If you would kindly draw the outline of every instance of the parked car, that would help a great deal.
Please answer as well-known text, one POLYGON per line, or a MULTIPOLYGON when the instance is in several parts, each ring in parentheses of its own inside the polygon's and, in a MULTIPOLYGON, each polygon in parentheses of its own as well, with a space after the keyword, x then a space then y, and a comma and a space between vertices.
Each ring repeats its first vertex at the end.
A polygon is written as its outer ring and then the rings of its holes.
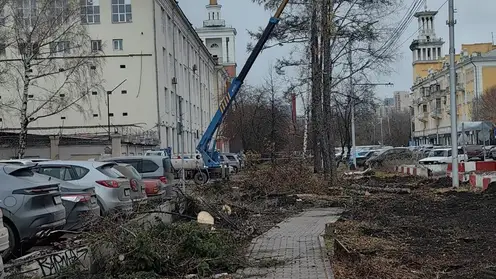
MULTIPOLYGON (((9 249, 9 235, 8 230, 4 225, 2 210, 0 210, 0 253, 4 254, 3 253, 3 252, 9 249)), ((0 270, 4 270, 3 260, 1 256, 0 259, 0 270)), ((0 278, 4 279, 4 274, 0 274, 0 278)))
POLYGON ((83 228, 85 222, 94 220, 101 215, 100 207, 98 204, 96 192, 94 187, 82 188, 66 182, 61 182, 60 186, 60 190, 62 198, 62 202, 66 211, 66 225, 64 226, 64 230, 79 230, 83 228))
POLYGON ((146 193, 145 184, 140 174, 134 167, 129 164, 116 164, 113 168, 126 177, 130 181, 131 193, 131 199, 134 203, 138 204, 143 205, 147 203, 147 198, 146 193))
POLYGON ((166 185, 161 181, 158 179, 143 179, 143 180, 145 187, 145 192, 149 200, 153 200, 162 198, 166 197, 166 185))
POLYGON ((33 159, 16 159, 4 160, 0 160, 0 164, 7 164, 20 165, 24 166, 33 165, 39 162, 51 161, 49 160, 51 159, 44 159, 37 158, 33 159))
POLYGON ((35 242, 41 232, 52 230, 62 229, 66 223, 66 212, 62 200, 58 182, 48 177, 37 174, 28 166, 24 166, 5 164, 0 164, 0 205, 3 215, 4 226, 7 228, 9 237, 9 248, 2 253, 4 260, 20 255, 23 249, 29 249, 35 242))
POLYGON ((94 187, 84 187, 49 176, 48 176, 51 181, 58 183, 61 195, 62 203, 65 208, 66 214, 66 223, 63 229, 66 230, 80 230, 84 224, 83 218, 89 218, 88 220, 96 218, 100 215, 100 208, 97 201, 97 197, 94 187))
POLYGON ((107 162, 112 162, 128 164, 132 165, 142 176, 142 178, 147 178, 160 179, 164 184, 173 183, 174 179, 174 174, 171 162, 169 157, 148 155, 150 156, 128 156, 105 158, 100 161, 107 162))
POLYGON ((386 149, 374 156, 373 156, 367 160, 366 161, 366 166, 369 167, 373 167, 385 165, 383 164, 388 161, 404 160, 408 160, 413 158, 413 152, 407 148, 405 147, 398 147, 396 148, 386 149))
POLYGON ((492 148, 493 150, 495 146, 489 145, 483 147, 484 157, 486 159, 492 159, 491 152, 492 148))
POLYGON ((114 211, 120 211, 126 213, 132 212, 132 203, 130 195, 131 189, 129 180, 121 177, 121 175, 112 168, 117 164, 112 162, 70 161, 49 161, 47 162, 41 162, 34 168, 37 172, 82 186, 87 187, 94 187, 97 196, 97 200, 102 216, 114 211))
POLYGON ((223 153, 219 155, 220 164, 221 163, 226 163, 231 167, 232 167, 234 173, 238 173, 241 168, 241 164, 236 155, 237 154, 229 153, 223 153))
POLYGON ((117 157, 105 158, 100 161, 107 162, 113 162, 117 163, 128 164, 134 167, 138 171, 141 176, 143 180, 150 179, 159 179, 166 187, 173 187, 175 182, 174 177, 174 170, 173 170, 170 158, 166 157, 149 155, 151 156, 129 156, 117 157))
POLYGON ((167 152, 164 150, 149 150, 145 152, 145 156, 156 156, 167 157, 169 156, 167 152))
MULTIPOLYGON (((360 151, 357 151, 356 163, 357 167, 364 167, 367 160, 376 154, 376 150, 365 150, 360 151)), ((353 163, 353 158, 354 157, 350 156, 349 165, 352 165, 353 163)))
POLYGON ((468 160, 473 161, 477 161, 484 160, 484 149, 482 145, 467 145, 463 147, 468 158, 468 160))
POLYGON ((495 160, 496 160, 496 146, 494 146, 488 151, 487 156, 487 157, 492 159, 495 160))
MULTIPOLYGON (((435 148, 430 151, 427 157, 420 160, 419 159, 419 164, 425 165, 430 164, 446 164, 451 163, 453 159, 452 154, 452 149, 450 148, 435 148)), ((464 154, 463 148, 460 147, 458 150, 458 160, 459 162, 463 162, 468 161, 468 158, 466 154, 464 154)))

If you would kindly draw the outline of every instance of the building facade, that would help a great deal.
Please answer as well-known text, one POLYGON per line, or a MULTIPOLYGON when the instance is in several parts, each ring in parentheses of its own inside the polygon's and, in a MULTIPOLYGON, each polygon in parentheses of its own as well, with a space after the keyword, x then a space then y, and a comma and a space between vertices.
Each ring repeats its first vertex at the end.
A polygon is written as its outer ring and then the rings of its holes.
POLYGON ((408 91, 396 91, 393 93, 394 103, 394 107, 396 111, 400 112, 409 111, 412 104, 411 101, 411 93, 408 91))
POLYGON ((222 5, 218 4, 218 0, 209 0, 209 4, 206 7, 206 18, 203 22, 203 26, 199 28, 196 28, 196 31, 203 42, 212 55, 217 58, 220 64, 223 65, 231 78, 236 77, 236 58, 235 54, 236 48, 236 38, 237 32, 235 28, 226 25, 226 23, 222 16, 222 5))
MULTIPOLYGON (((236 38, 237 32, 235 28, 226 25, 226 23, 222 16, 222 5, 219 4, 217 0, 209 0, 208 4, 205 8, 206 14, 202 27, 196 29, 199 36, 206 47, 217 61, 225 70, 228 74, 230 79, 229 81, 236 77, 236 58, 235 54, 236 48, 236 38)), ((216 136, 216 148, 221 152, 229 152, 231 148, 230 139, 222 135, 223 125, 221 125, 216 136)), ((220 102, 227 92, 227 91, 218 95, 218 102, 220 102)))
MULTIPOLYGON (((218 95, 225 91, 229 77, 227 72, 209 52, 182 11, 174 0, 85 0, 83 4, 82 18, 91 38, 91 47, 101 51, 105 62, 102 68, 102 89, 91 93, 89 105, 84 103, 86 113, 84 115, 70 108, 58 114, 36 120, 29 125, 29 133, 56 134, 107 134, 109 122, 112 133, 117 132, 126 137, 134 137, 141 141, 152 141, 164 148, 170 146, 175 153, 186 152, 194 152, 197 144, 218 106, 218 95)), ((2 115, 1 129, 5 131, 16 131, 19 127, 19 118, 2 115)))
MULTIPOLYGON (((418 39, 414 41, 410 47, 413 53, 414 82, 412 87, 413 127, 413 137, 415 144, 437 144, 446 145, 451 144, 450 99, 449 76, 449 57, 442 54, 442 39, 435 37, 434 23, 435 13, 427 11, 416 14, 419 19, 419 29, 422 31, 418 39), (427 42, 427 34, 429 34, 431 42, 427 42)), ((456 78, 457 123, 479 120, 474 118, 473 103, 475 98, 480 96, 489 88, 496 85, 496 46, 491 43, 478 43, 474 44, 462 44, 461 53, 456 55, 456 78)), ((471 142, 477 143, 477 131, 471 133, 471 142)))

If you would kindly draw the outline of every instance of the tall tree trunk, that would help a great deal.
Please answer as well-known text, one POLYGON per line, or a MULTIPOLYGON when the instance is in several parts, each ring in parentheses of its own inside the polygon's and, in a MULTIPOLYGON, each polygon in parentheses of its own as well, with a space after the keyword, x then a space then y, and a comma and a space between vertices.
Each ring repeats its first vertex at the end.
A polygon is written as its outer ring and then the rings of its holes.
POLYGON ((276 160, 275 155, 276 127, 275 123, 276 119, 275 106, 275 94, 273 86, 271 89, 271 130, 270 134, 271 150, 271 160, 272 164, 274 164, 276 160))
MULTIPOLYGON (((326 115, 326 122, 329 123, 326 130, 329 144, 329 148, 330 152, 329 154, 330 168, 330 183, 335 182, 337 177, 337 168, 335 160, 335 134, 333 131, 333 126, 330 124, 335 122, 332 107, 332 94, 333 94, 331 85, 332 83, 332 76, 333 68, 331 56, 331 47, 329 46, 328 56, 324 58, 324 66, 327 71, 329 76, 324 80, 327 82, 328 92, 328 96, 327 100, 323 100, 326 107, 324 107, 324 112, 326 115)), ((334 0, 329 0, 329 28, 330 32, 329 35, 330 37, 329 42, 333 36, 335 36, 334 15, 334 0)))
POLYGON ((319 54, 319 40, 318 36, 319 30, 318 23, 319 19, 318 10, 318 0, 312 0, 311 15, 311 25, 310 36, 311 46, 310 44, 311 60, 312 94, 312 101, 311 108, 312 120, 311 118, 312 126, 313 147, 314 159, 314 172, 322 172, 322 165, 321 150, 319 145, 323 134, 321 129, 322 125, 322 116, 321 75, 322 69, 319 54))
MULTIPOLYGON (((21 159, 24 157, 26 149, 27 143, 27 129, 29 122, 28 123, 27 112, 27 108, 29 89, 29 78, 25 77, 23 90, 20 120, 19 144, 17 145, 19 146, 18 153, 18 158, 21 159)), ((26 68, 25 70, 26 74, 28 72, 28 68, 26 68)))
MULTIPOLYGON (((310 118, 309 107, 308 109, 309 102, 306 102, 305 98, 302 94, 302 102, 304 105, 305 113, 304 122, 303 141, 303 158, 306 158, 308 143, 308 123, 310 118)), ((308 92, 307 95, 309 95, 308 92)))
POLYGON ((323 129, 324 135, 323 137, 325 145, 323 149, 324 171, 326 179, 331 183, 335 180, 334 153, 334 148, 331 122, 332 124, 331 91, 332 65, 331 54, 331 43, 332 23, 333 19, 332 14, 332 0, 322 0, 322 41, 323 72, 322 76, 323 82, 323 116, 324 122, 323 129))

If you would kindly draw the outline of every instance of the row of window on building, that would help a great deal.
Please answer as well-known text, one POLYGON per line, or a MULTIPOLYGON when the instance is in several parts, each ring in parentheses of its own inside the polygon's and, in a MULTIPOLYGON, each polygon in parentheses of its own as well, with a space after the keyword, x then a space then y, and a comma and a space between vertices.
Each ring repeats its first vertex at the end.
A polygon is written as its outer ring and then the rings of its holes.
MULTIPOLYGON (((59 41, 57 42, 52 42, 49 44, 50 50, 50 55, 59 54, 70 54, 72 49, 70 41, 59 41)), ((20 54, 33 53, 40 53, 39 45, 35 44, 31 47, 31 46, 24 44, 19 44, 18 48, 20 54)), ((113 51, 122 51, 124 48, 123 39, 113 39, 112 41, 113 51)), ((96 52, 102 51, 103 46, 102 45, 102 40, 91 40, 91 51, 96 52)), ((5 57, 7 48, 5 43, 0 43, 0 55, 5 57)))
MULTIPOLYGON (((111 23, 127 23, 132 22, 132 13, 131 0, 111 0, 111 23)), ((81 16, 81 22, 84 24, 97 24, 101 23, 100 0, 80 0, 81 16)), ((38 4, 38 0, 23 0, 19 1, 20 5, 17 10, 22 17, 25 24, 32 24, 32 15, 37 15, 38 4)), ((66 0, 53 0, 53 3, 56 13, 59 14, 63 12, 64 8, 69 2, 66 0)), ((5 24, 6 17, 3 14, 3 10, 0 10, 0 24, 5 24)))
MULTIPOLYGON (((112 23, 119 23, 132 22, 132 13, 131 0, 112 0, 111 5, 111 19, 112 23)), ((101 17, 99 0, 81 0, 81 17, 82 23, 87 24, 97 24, 101 23, 101 17)))

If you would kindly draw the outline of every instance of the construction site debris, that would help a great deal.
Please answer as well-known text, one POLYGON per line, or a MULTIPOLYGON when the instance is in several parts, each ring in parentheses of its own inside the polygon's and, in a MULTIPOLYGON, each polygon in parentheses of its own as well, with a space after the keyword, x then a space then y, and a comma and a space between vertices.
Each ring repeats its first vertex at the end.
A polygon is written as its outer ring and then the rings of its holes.
POLYGON ((492 272, 490 266, 496 266, 495 240, 496 228, 495 210, 496 195, 475 193, 463 188, 456 189, 446 188, 449 184, 446 179, 437 180, 421 180, 416 182, 407 177, 393 177, 381 178, 375 177, 362 184, 368 188, 379 187, 387 189, 395 189, 402 185, 408 185, 411 190, 411 194, 399 195, 394 192, 381 192, 365 197, 359 195, 354 198, 354 202, 343 215, 340 221, 334 224, 334 233, 338 249, 349 252, 344 256, 337 254, 332 259, 336 279, 380 278, 401 279, 438 278, 495 278, 487 275, 492 272))

